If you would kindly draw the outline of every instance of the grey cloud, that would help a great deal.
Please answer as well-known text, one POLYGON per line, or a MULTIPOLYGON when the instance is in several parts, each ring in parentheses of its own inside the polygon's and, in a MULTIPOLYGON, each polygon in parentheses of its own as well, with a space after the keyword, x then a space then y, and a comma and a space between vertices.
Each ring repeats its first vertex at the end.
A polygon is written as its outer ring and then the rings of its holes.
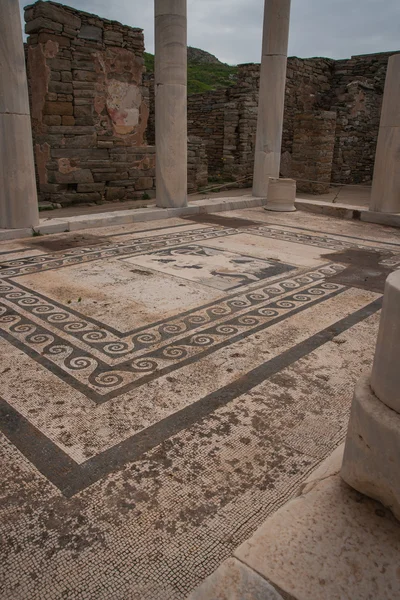
MULTIPOLYGON (((400 49, 400 0, 313 0, 292 0, 292 11, 289 53, 300 57, 321 56, 344 58, 352 55, 400 49)), ((189 44, 215 54, 220 60, 233 64, 248 62, 259 62, 261 51, 263 0, 188 0, 188 30, 189 44)), ((153 0, 69 0, 68 4, 76 8, 144 29, 147 50, 153 53, 153 0)))

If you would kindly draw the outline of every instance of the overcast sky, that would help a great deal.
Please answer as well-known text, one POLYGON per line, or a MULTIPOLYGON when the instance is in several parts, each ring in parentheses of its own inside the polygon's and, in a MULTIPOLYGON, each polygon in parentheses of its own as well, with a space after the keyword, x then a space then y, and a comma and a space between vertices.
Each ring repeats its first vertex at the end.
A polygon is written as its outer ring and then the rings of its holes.
MULTIPOLYGON (((400 50, 400 0, 292 0, 292 6, 289 54, 301 57, 322 56, 334 58, 345 58, 355 54, 362 54, 394 50, 400 50)), ((261 52, 262 20, 264 0, 188 0, 188 44, 209 51, 223 61, 232 64, 260 61, 261 52)), ((146 50, 153 53, 153 0, 68 0, 64 3, 79 9, 144 29, 146 50)), ((28 0, 20 0, 21 7, 28 4, 28 0)))

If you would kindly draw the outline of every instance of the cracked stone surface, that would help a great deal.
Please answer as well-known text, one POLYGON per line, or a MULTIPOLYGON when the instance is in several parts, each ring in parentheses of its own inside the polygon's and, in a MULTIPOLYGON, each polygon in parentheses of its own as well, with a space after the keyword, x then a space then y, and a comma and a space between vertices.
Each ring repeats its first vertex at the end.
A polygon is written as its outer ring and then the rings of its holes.
POLYGON ((221 215, 217 223, 176 219, 0 243, 0 447, 2 472, 0 597, 8 600, 109 599, 183 600, 274 512, 296 494, 308 476, 345 438, 353 387, 362 372, 371 367, 382 296, 381 286, 386 274, 400 266, 400 231, 356 222, 345 222, 307 213, 269 214, 258 208, 221 215))

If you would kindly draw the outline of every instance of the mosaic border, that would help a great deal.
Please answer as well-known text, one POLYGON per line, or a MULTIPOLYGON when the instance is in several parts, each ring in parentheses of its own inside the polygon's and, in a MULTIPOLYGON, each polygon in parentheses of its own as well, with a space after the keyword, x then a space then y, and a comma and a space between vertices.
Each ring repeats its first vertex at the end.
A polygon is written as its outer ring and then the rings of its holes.
POLYGON ((172 318, 169 323, 162 322, 159 326, 149 325, 147 329, 125 338, 137 345, 132 347, 122 338, 111 340, 106 329, 87 329, 85 321, 69 320, 68 312, 44 310, 43 297, 15 290, 17 286, 11 283, 0 286, 0 291, 10 304, 0 303, 0 335, 58 377, 96 403, 100 404, 193 362, 239 340, 243 339, 346 289, 343 285, 326 282, 324 278, 334 275, 344 267, 332 264, 270 284, 264 281, 258 288, 215 301, 205 309, 194 309, 184 316, 178 315, 172 318), (66 323, 61 330, 60 321, 66 323), (16 304, 22 312, 16 312, 16 304))
MULTIPOLYGON (((212 225, 183 232, 163 234, 108 244, 82 247, 62 252, 37 255, 30 257, 0 262, 0 277, 13 277, 53 269, 57 269, 77 264, 89 262, 109 257, 129 256, 155 249, 162 249, 185 243, 189 243, 234 235, 246 232, 263 237, 338 251, 356 248, 366 250, 386 250, 373 245, 374 241, 370 239, 371 244, 349 242, 331 237, 323 232, 319 235, 314 235, 318 232, 301 228, 295 228, 312 233, 312 235, 298 232, 299 231, 288 231, 283 228, 263 225, 261 221, 259 226, 252 223, 247 227, 235 228, 212 225)), ((375 241, 375 244, 391 246, 399 246, 392 242, 375 241)), ((395 262, 387 266, 400 265, 400 257, 395 257, 395 262)), ((143 232, 130 232, 121 235, 134 235, 143 232)), ((362 239, 349 236, 343 236, 352 239, 362 239)))
POLYGON ((238 397, 246 393, 273 375, 282 370, 367 318, 381 309, 382 297, 367 305, 254 369, 238 380, 204 397, 200 400, 173 414, 122 442, 79 465, 4 400, 0 398, 0 430, 9 440, 65 497, 69 498, 81 492, 111 472, 119 469, 127 463, 136 461, 145 453, 173 436, 204 419, 213 412, 238 397))

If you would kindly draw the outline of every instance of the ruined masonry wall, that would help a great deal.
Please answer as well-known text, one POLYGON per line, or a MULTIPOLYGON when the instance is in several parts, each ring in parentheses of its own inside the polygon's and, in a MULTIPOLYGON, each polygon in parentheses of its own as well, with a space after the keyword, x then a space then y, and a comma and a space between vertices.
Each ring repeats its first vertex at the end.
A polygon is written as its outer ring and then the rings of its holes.
POLYGON ((339 183, 353 183, 370 182, 372 178, 383 95, 388 59, 395 52, 389 52, 369 55, 355 56, 348 60, 336 60, 332 80, 331 110, 335 110, 337 114, 336 138, 333 162, 332 181, 339 183))
POLYGON ((27 41, 27 61, 36 167, 40 200, 48 200, 66 205, 75 203, 140 198, 145 194, 153 194, 155 182, 154 147, 147 145, 146 133, 149 111, 149 89, 143 81, 144 63, 144 42, 142 30, 129 27, 51 2, 38 2, 25 9, 27 41))
POLYGON ((206 188, 208 183, 208 160, 206 152, 206 145, 202 139, 194 136, 189 136, 188 141, 188 193, 194 193, 203 188, 206 188))
MULTIPOLYGON (((64 204, 140 199, 154 196, 155 182, 154 111, 154 77, 145 75, 143 30, 133 28, 52 2, 39 2, 26 8, 25 14, 27 39, 26 50, 37 180, 39 199, 64 204)), ((307 178, 314 172, 336 183, 369 183, 372 179, 384 84, 388 59, 393 51, 337 61, 323 58, 300 59, 295 57, 288 58, 282 150, 281 175, 307 178), (319 145, 329 136, 329 151, 321 155, 315 151, 301 154, 301 148, 316 143, 320 122, 314 123, 311 115, 320 115, 322 110, 336 113, 325 124, 330 131, 320 131, 319 145)), ((259 83, 259 64, 239 65, 238 81, 231 87, 188 97, 189 169, 189 192, 205 185, 207 171, 214 178, 246 180, 240 185, 250 185, 253 171, 259 83)))
MULTIPOLYGON (((334 111, 336 116, 334 148, 331 165, 327 165, 327 154, 320 166, 326 180, 326 174, 330 167, 332 183, 370 183, 372 179, 384 84, 388 59, 394 52, 358 56, 338 61, 322 58, 301 59, 294 57, 288 59, 282 150, 281 174, 288 177, 292 176, 293 147, 296 115, 317 115, 322 111, 334 111)), ((221 168, 226 176, 251 178, 253 170, 254 148, 256 130, 259 77, 259 65, 255 64, 240 65, 237 84, 227 89, 191 96, 188 103, 189 133, 201 137, 205 141, 210 173, 220 173, 221 168)), ((313 142, 316 132, 310 119, 310 128, 307 132, 307 120, 303 120, 301 136, 305 145, 313 142)), ((315 159, 315 152, 308 162, 304 157, 302 177, 312 172, 315 159)), ((329 122, 330 137, 333 125, 329 122)), ((297 160, 296 170, 301 165, 297 160)))
POLYGON ((291 177, 297 181, 297 190, 310 193, 319 194, 328 193, 330 188, 335 139, 336 113, 332 111, 320 111, 318 112, 296 115, 294 119, 294 127, 291 166, 291 177))
MULTIPOLYGON (((191 135, 199 136, 205 139, 210 173, 218 174, 223 170, 226 175, 240 178, 251 177, 253 170, 255 137, 257 121, 259 77, 259 64, 247 64, 239 66, 238 82, 230 88, 190 96, 188 100, 188 128, 191 135)), ((331 70, 333 61, 326 59, 308 59, 288 58, 288 65, 282 152, 291 154, 293 141, 293 123, 296 114, 310 111, 314 108, 325 108, 323 97, 330 89, 331 70)))
POLYGON ((223 166, 224 124, 224 115, 227 91, 226 89, 222 89, 202 94, 197 94, 188 98, 188 131, 190 136, 200 137, 205 141, 209 170, 213 173, 222 171, 223 166))

